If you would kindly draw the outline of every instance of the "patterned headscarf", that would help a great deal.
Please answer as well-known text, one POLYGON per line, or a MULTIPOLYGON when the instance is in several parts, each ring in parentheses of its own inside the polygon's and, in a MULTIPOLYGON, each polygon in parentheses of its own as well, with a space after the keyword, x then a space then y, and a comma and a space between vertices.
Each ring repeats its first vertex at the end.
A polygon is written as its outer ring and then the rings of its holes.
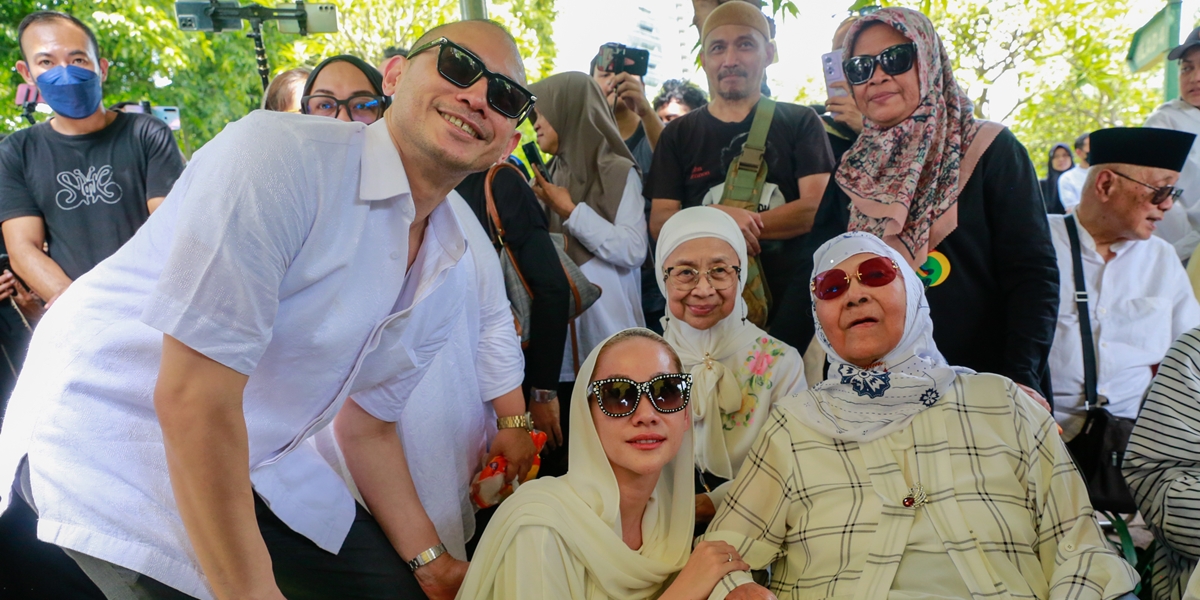
POLYGON ((962 92, 953 75, 951 62, 931 22, 920 12, 905 8, 887 8, 862 18, 853 24, 846 37, 847 56, 865 27, 881 22, 892 27, 916 44, 921 101, 912 114, 900 123, 885 129, 865 118, 863 131, 856 143, 846 154, 836 174, 836 180, 852 199, 849 230, 868 232, 880 237, 899 251, 913 268, 923 265, 929 252, 957 227, 957 203, 960 191, 971 173, 962 173, 962 160, 979 130, 970 99, 962 92))
POLYGON ((827 379, 805 392, 779 403, 809 427, 834 439, 865 442, 883 437, 908 425, 918 413, 937 402, 945 393, 958 373, 972 373, 967 369, 951 367, 940 353, 933 338, 933 326, 923 284, 914 270, 905 267, 900 253, 875 236, 860 232, 850 232, 831 239, 815 252, 813 277, 858 254, 872 254, 891 259, 899 267, 906 297, 903 333, 898 343, 878 364, 862 369, 845 360, 830 343, 817 316, 817 299, 813 297, 813 313, 818 341, 826 352, 830 365, 827 379))

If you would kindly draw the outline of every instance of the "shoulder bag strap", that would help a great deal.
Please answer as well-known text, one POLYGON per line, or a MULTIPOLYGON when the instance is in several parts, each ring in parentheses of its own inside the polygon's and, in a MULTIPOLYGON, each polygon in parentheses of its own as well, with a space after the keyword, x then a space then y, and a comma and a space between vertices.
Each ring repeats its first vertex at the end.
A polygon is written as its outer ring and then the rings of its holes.
POLYGON ((754 198, 754 193, 763 163, 767 137, 775 111, 775 101, 764 97, 757 104, 750 131, 741 153, 734 164, 732 176, 727 178, 723 197, 741 201, 752 201, 757 205, 757 198, 754 198))
POLYGON ((1078 319, 1081 333, 1084 367, 1084 378, 1086 405, 1085 410, 1098 405, 1097 390, 1097 374, 1095 350, 1094 342, 1090 323, 1089 300, 1084 273, 1078 230, 1074 215, 1068 215, 1064 219, 1070 242, 1075 286, 1075 299, 1079 315, 1078 319))
MULTIPOLYGON (((532 290, 520 268, 512 249, 504 241, 505 230, 503 226, 494 201, 493 184, 494 177, 501 169, 510 168, 520 174, 520 170, 506 161, 492 166, 486 175, 484 188, 486 208, 488 214, 493 243, 498 251, 507 253, 513 269, 529 296, 533 298, 532 290)), ((520 175, 524 180, 524 174, 520 175)))

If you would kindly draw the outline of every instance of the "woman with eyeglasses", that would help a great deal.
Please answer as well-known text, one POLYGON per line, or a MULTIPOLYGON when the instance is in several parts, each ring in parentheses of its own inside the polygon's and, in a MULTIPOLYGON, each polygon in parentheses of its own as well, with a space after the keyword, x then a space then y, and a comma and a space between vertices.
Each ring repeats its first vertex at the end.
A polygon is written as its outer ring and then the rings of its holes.
MULTIPOLYGON (((601 297, 575 321, 567 337, 560 375, 560 398, 568 396, 581 360, 600 342, 619 330, 645 325, 642 311, 640 269, 646 256, 648 244, 640 175, 632 156, 621 137, 609 105, 597 83, 585 73, 569 72, 554 75, 529 86, 538 101, 530 116, 541 151, 553 156, 544 173, 534 165, 534 191, 548 209, 550 233, 565 233, 567 254, 579 265, 583 274, 603 290, 601 297)), ((543 468, 550 474, 561 474, 564 465, 562 457, 552 455, 543 468)), ((563 406, 562 422, 570 424, 569 406, 563 406)), ((569 449, 569 426, 563 431, 569 449)))
POLYGON ((313 69, 304 85, 300 108, 302 113, 306 114, 336 118, 343 121, 370 124, 379 119, 390 104, 391 99, 383 93, 383 78, 377 69, 357 57, 350 55, 337 55, 324 60, 313 69))
POLYGON ((873 233, 901 253, 906 267, 917 270, 926 285, 937 343, 951 363, 1010 377, 1036 398, 1051 398, 1048 355, 1054 334, 1059 299, 1057 265, 1035 169, 1024 146, 1001 124, 976 119, 972 103, 956 82, 949 57, 927 16, 911 9, 886 8, 855 21, 847 34, 843 69, 865 123, 863 132, 842 160, 834 178, 852 199, 849 230, 873 233))
MULTIPOLYGON (((733 483, 733 488, 704 537, 709 541, 726 541, 738 549, 751 569, 771 568, 770 591, 781 598, 815 597, 921 600, 1087 598, 1097 600, 1117 598, 1133 590, 1138 580, 1135 570, 1111 549, 1094 518, 1085 485, 1057 432, 1054 419, 1008 378, 951 366, 939 351, 922 282, 900 253, 873 235, 855 231, 832 239, 817 251, 810 288, 818 340, 831 361, 827 378, 808 391, 780 400, 733 483)), ((744 571, 727 576, 710 599, 768 598, 744 571)))
POLYGON ((696 519, 701 526, 709 523, 731 486, 730 481, 744 462, 776 399, 806 390, 803 359, 799 351, 771 336, 746 319, 747 310, 741 294, 745 281, 741 270, 748 260, 745 239, 733 217, 713 207, 692 207, 676 213, 662 227, 655 259, 659 288, 667 301, 667 314, 663 319, 664 337, 680 355, 684 370, 691 374, 693 382, 691 408, 697 472, 696 519))
POLYGON ((731 571, 748 568, 733 547, 723 542, 702 542, 692 551, 693 518, 692 435, 688 408, 691 380, 673 349, 660 336, 644 328, 624 329, 596 346, 581 367, 571 397, 570 467, 564 476, 539 479, 525 484, 503 502, 484 533, 457 598, 461 600, 588 600, 695 599, 707 597, 719 580, 731 571))

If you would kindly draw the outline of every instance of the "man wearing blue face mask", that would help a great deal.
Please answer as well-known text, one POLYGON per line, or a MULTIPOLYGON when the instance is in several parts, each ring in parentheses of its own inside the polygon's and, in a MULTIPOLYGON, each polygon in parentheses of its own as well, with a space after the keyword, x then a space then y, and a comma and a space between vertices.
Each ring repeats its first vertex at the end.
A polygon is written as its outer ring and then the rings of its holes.
POLYGON ((43 11, 27 15, 19 25, 18 36, 23 58, 15 67, 27 83, 35 84, 55 114, 51 120, 17 132, 0 144, 0 225, 14 271, 44 300, 51 303, 76 279, 117 250, 136 232, 166 195, 183 170, 182 157, 167 125, 150 115, 128 114, 104 109, 101 86, 108 73, 108 61, 100 57, 95 35, 77 18, 60 12, 43 11))

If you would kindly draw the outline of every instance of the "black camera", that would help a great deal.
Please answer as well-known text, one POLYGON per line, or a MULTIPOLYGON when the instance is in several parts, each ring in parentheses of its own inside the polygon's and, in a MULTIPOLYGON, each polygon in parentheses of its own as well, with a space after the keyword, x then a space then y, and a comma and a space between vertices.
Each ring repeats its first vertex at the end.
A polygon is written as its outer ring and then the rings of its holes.
POLYGON ((630 73, 642 77, 646 75, 649 63, 649 50, 629 47, 622 44, 614 43, 601 45, 597 67, 600 71, 615 73, 630 73))

